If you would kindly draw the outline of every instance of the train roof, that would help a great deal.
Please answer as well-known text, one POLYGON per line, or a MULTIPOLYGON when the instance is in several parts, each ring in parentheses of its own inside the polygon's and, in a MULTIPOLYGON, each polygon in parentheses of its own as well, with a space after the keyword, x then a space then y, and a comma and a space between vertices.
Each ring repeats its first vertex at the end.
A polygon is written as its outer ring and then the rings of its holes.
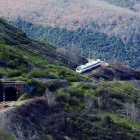
POLYGON ((98 60, 87 63, 84 65, 78 66, 82 68, 81 69, 85 67, 89 66, 93 64, 95 64, 99 62, 101 62, 101 60, 100 59, 96 59, 98 60))

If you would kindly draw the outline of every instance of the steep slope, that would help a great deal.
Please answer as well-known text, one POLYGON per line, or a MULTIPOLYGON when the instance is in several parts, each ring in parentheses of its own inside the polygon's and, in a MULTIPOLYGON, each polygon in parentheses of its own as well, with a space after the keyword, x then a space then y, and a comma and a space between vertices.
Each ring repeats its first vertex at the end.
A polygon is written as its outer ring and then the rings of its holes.
POLYGON ((63 52, 67 53, 67 57, 66 55, 61 56, 61 52, 59 53, 60 49, 56 47, 43 42, 32 40, 26 37, 26 34, 10 25, 4 20, 0 18, 0 67, 0 78, 4 77, 2 76, 11 77, 22 76, 27 78, 31 77, 54 78, 58 79, 59 78, 66 79, 70 77, 74 78, 70 80, 83 80, 80 78, 82 78, 79 74, 68 69, 64 67, 59 66, 59 65, 66 66, 70 67, 70 68, 75 70, 75 67, 77 67, 81 61, 81 59, 83 63, 87 62, 86 58, 80 57, 63 49, 63 52), (72 56, 75 61, 66 60, 71 58, 72 56))

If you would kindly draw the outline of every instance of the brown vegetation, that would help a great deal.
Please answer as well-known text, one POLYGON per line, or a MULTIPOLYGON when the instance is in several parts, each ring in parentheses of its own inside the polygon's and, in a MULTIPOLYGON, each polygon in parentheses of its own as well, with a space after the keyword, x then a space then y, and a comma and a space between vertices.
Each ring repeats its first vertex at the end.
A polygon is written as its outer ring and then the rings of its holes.
POLYGON ((102 77, 107 80, 114 80, 112 79, 119 80, 133 80, 138 78, 139 76, 139 71, 136 71, 133 69, 128 65, 122 64, 124 63, 115 62, 114 63, 109 65, 105 67, 101 67, 97 69, 96 70, 92 76, 96 78, 98 78, 102 77))
POLYGON ((80 27, 91 28, 94 30, 98 30, 91 26, 90 23, 92 20, 100 26, 100 31, 105 33, 109 35, 113 35, 121 37, 124 42, 129 40, 131 34, 132 35, 139 35, 140 23, 140 15, 139 17, 140 9, 140 3, 137 2, 133 7, 133 11, 126 8, 118 7, 103 1, 95 0, 84 1, 82 0, 65 0, 67 1, 62 0, 56 1, 58 0, 35 0, 37 1, 29 0, 31 1, 25 0, 21 0, 17 2, 16 0, 11 1, 9 0, 0 0, 0 17, 2 17, 6 19, 15 20, 20 19, 32 22, 32 23, 36 24, 55 26, 57 26, 61 28, 64 27, 68 29, 75 29, 80 27))

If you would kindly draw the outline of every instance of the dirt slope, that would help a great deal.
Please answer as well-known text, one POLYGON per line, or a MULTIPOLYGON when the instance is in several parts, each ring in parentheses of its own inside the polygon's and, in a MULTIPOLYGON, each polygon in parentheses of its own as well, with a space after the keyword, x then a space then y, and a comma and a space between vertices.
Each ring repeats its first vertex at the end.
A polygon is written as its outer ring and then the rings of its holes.
MULTIPOLYGON (((101 61, 101 66, 108 66, 108 63, 107 63, 103 61, 101 61)), ((90 62, 94 61, 96 60, 91 59, 87 59, 89 63, 90 62)))

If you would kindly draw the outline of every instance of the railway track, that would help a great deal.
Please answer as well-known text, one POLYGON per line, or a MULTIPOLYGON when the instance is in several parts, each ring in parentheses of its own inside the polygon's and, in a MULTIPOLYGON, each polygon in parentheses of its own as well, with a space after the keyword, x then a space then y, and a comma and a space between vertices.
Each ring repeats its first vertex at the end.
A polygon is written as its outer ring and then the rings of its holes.
MULTIPOLYGON (((7 107, 11 106, 11 102, 13 101, 6 101, 4 102, 0 102, 0 108, 3 108, 4 106, 7 107)), ((15 102, 15 101, 14 100, 14 102, 15 102)))

